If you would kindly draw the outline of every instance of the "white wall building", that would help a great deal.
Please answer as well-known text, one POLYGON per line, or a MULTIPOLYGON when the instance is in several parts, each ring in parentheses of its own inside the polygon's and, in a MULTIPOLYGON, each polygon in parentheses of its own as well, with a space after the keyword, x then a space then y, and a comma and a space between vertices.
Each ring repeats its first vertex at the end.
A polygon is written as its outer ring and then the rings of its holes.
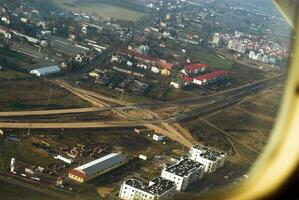
POLYGON ((219 44, 220 38, 220 34, 218 33, 214 33, 213 40, 212 39, 212 44, 217 45, 219 44))
POLYGON ((176 187, 174 183, 171 181, 158 177, 152 180, 148 184, 144 181, 137 178, 132 177, 124 182, 121 187, 120 189, 119 196, 121 199, 128 200, 160 200, 173 199, 175 192, 176 187))
POLYGON ((215 172, 217 169, 223 166, 225 161, 226 155, 226 153, 222 152, 218 152, 203 146, 198 145, 194 145, 190 150, 190 159, 200 163, 204 166, 204 172, 209 173, 215 172))
POLYGON ((176 164, 167 166, 163 169, 161 173, 161 177, 174 182, 176 186, 176 190, 179 191, 183 191, 192 183, 202 178, 203 174, 203 165, 199 163, 189 159, 183 159, 176 164))
POLYGON ((265 63, 269 63, 269 57, 262 52, 260 53, 255 53, 254 51, 250 51, 249 56, 248 55, 249 59, 250 59, 258 61, 265 63))

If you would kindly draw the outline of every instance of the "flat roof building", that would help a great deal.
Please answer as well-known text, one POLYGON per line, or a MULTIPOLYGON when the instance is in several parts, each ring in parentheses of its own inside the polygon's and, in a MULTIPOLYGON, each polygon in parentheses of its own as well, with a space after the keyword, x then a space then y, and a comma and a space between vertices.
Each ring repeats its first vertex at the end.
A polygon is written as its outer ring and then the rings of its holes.
POLYGON ((52 74, 58 73, 62 70, 56 65, 52 65, 54 66, 41 67, 41 68, 32 69, 30 72, 30 74, 33 74, 37 76, 44 76, 52 74))
POLYGON ((74 169, 69 172, 68 177, 79 182, 85 182, 91 179, 106 173, 122 165, 127 162, 127 157, 124 155, 120 153, 112 153, 110 154, 105 156, 91 162, 85 164, 74 169))
POLYGON ((182 159, 182 160, 178 162, 179 163, 172 165, 165 166, 161 173, 161 177, 174 182, 176 185, 176 190, 178 191, 182 191, 186 190, 189 185, 195 181, 196 181, 202 178, 203 174, 203 165, 199 163, 189 159, 182 159))
POLYGON ((148 183, 144 181, 134 177, 132 177, 123 183, 120 190, 119 196, 121 199, 130 200, 136 200, 134 199, 143 200, 154 200, 173 199, 176 189, 176 185, 171 181, 161 178, 163 177, 158 177, 152 180, 148 183))
POLYGON ((210 173, 214 172, 219 168, 223 166, 225 161, 226 155, 226 153, 225 152, 221 152, 215 151, 207 147, 198 145, 194 145, 190 150, 190 159, 200 163, 204 165, 204 170, 206 173, 210 173))

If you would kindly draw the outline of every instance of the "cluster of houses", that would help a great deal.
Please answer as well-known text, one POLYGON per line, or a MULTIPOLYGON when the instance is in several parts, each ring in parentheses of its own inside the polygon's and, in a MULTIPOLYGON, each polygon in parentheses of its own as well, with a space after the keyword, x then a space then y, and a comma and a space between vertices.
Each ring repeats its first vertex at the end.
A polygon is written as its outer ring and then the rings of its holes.
POLYGON ((209 67, 207 64, 197 63, 195 64, 189 64, 184 67, 185 68, 181 70, 180 77, 175 79, 170 82, 170 86, 176 88, 180 88, 192 85, 196 85, 201 86, 210 84, 222 80, 229 75, 228 74, 227 72, 223 70, 218 70, 210 72, 207 72, 209 67))
MULTIPOLYGON (((121 49, 118 51, 119 55, 124 56, 128 58, 132 58, 136 63, 132 63, 131 61, 127 61, 127 66, 130 67, 131 67, 135 64, 137 68, 140 68, 145 70, 149 70, 154 73, 156 74, 160 74, 165 76, 169 76, 174 65, 173 63, 169 63, 164 60, 157 58, 152 57, 138 51, 131 49, 121 49)), ((115 57, 111 60, 114 61, 119 60, 115 57)))
POLYGON ((145 200, 164 199, 172 199, 176 192, 185 191, 190 185, 196 181, 200 180, 205 174, 213 173, 219 168, 223 166, 226 158, 226 153, 222 152, 215 151, 209 148, 198 145, 194 145, 190 150, 190 154, 188 158, 183 158, 175 164, 171 165, 165 165, 161 172, 160 176, 152 180, 148 184, 147 182, 135 177, 132 177, 122 183, 119 194, 120 199, 128 200, 141 199, 145 200))

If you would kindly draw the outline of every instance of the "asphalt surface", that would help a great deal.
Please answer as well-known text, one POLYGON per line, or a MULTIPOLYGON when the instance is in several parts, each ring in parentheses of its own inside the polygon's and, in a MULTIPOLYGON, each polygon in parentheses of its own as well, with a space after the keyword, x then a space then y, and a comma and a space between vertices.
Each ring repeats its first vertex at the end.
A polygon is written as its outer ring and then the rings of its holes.
MULTIPOLYGON (((215 100, 215 96, 203 97, 201 100, 193 98, 188 100, 180 100, 169 103, 142 104, 138 104, 126 106, 118 106, 107 108, 95 108, 97 107, 89 108, 72 109, 61 111, 27 111, 30 115, 35 114, 47 114, 56 113, 62 112, 66 113, 85 112, 96 112, 100 110, 111 109, 129 109, 160 108, 165 106, 168 107, 172 105, 182 105, 191 104, 194 102, 200 103, 207 102, 213 102, 203 106, 199 107, 191 110, 180 113, 174 115, 164 119, 142 120, 115 121, 105 122, 98 121, 92 122, 48 123, 12 123, 0 122, 0 128, 18 128, 25 129, 29 128, 34 129, 57 128, 98 128, 121 127, 130 127, 143 126, 151 124, 172 123, 184 121, 193 118, 198 117, 202 117, 218 111, 235 104, 239 102, 243 99, 248 96, 253 95, 265 89, 274 85, 281 77, 271 79, 252 84, 230 91, 220 94, 221 100, 215 100)), ((13 115, 13 113, 5 113, 8 114, 13 115)), ((3 112, 1 116, 5 116, 3 112)), ((22 112, 20 113, 27 114, 22 112)))
MULTIPOLYGON (((277 77, 277 78, 265 80, 232 89, 212 95, 204 96, 182 99, 166 102, 143 103, 139 104, 128 104, 124 105, 110 106, 98 107, 81 108, 67 109, 43 110, 31 111, 18 111, 0 112, 0 117, 25 116, 31 116, 54 115, 70 114, 81 113, 97 112, 104 111, 108 111, 114 109, 123 110, 154 109, 175 107, 179 107, 189 105, 196 105, 209 103, 209 107, 215 107, 216 104, 221 105, 225 104, 224 100, 225 101, 234 100, 251 95, 264 89, 274 84, 282 79, 282 77, 277 77), (212 102, 216 102, 215 104, 212 102)), ((112 98, 107 97, 91 92, 86 93, 85 90, 81 90, 77 91, 93 97, 103 99, 108 102, 119 103, 118 101, 112 98)), ((200 110, 193 110, 190 114, 202 111, 201 107, 200 110)))

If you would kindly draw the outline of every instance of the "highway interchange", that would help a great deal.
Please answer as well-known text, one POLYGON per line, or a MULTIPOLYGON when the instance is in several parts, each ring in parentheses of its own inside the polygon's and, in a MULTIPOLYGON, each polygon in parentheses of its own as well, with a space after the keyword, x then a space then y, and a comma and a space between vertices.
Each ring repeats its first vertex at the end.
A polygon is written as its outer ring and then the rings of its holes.
POLYGON ((72 129, 95 128, 135 127, 146 127, 152 129, 157 132, 173 139, 188 147, 192 146, 196 141, 187 130, 176 127, 180 122, 194 118, 202 117, 221 110, 239 102, 250 95, 254 95, 272 86, 284 78, 281 76, 276 77, 255 82, 211 95, 177 100, 166 102, 162 102, 140 103, 134 104, 107 97, 92 91, 74 87, 61 80, 51 80, 52 83, 58 85, 71 92, 75 95, 90 103, 93 107, 85 108, 64 109, 52 110, 28 111, 0 112, 0 128, 33 129, 72 129), (66 114, 95 113, 105 111, 112 111, 126 120, 111 121, 105 122, 101 121, 63 122, 37 122, 39 121, 25 122, 20 121, 14 122, 6 121, 8 118, 21 117, 57 115, 58 116, 66 114), (177 108, 178 112, 171 114, 166 117, 162 117, 152 110, 156 109, 163 110, 169 108, 177 108), (143 119, 128 113, 129 109, 140 113, 144 116, 152 116, 143 119), (187 106, 192 106, 191 108, 187 106))

